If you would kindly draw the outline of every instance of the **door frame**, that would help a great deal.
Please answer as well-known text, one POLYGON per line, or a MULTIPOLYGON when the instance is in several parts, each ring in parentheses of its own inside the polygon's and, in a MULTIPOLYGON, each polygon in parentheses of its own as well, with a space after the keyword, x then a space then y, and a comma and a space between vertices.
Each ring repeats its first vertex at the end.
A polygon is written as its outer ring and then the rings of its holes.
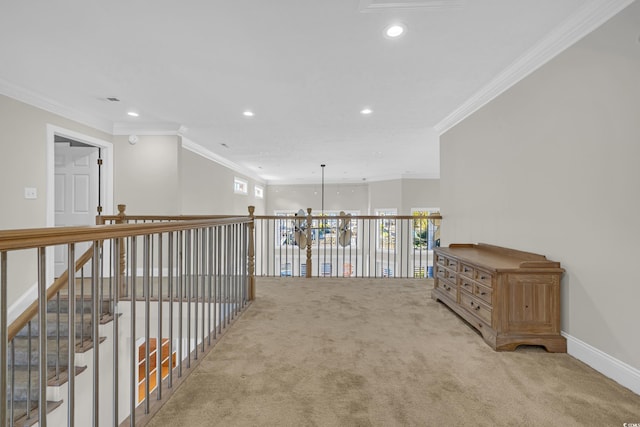
MULTIPOLYGON (((114 168, 114 162, 113 143, 64 128, 47 123, 46 162, 46 167, 47 171, 46 180, 47 184, 46 195, 46 226, 51 227, 55 226, 55 135, 72 139, 101 149, 101 157, 103 161, 101 170, 102 172, 101 180, 104 188, 103 200, 99 202, 103 206, 102 215, 112 215, 114 207, 113 198, 114 168)), ((52 283, 54 276, 54 256, 53 247, 47 247, 46 258, 47 283, 52 283)))

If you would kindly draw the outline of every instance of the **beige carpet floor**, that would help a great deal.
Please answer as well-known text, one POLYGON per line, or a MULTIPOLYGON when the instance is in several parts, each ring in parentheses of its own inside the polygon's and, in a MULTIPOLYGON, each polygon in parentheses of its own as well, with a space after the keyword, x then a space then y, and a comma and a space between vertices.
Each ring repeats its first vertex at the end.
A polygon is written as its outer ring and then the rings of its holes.
POLYGON ((430 299, 431 282, 408 280, 259 279, 255 301, 151 421, 150 426, 607 426, 621 426, 625 423, 640 423, 640 397, 566 354, 550 354, 537 347, 520 348, 514 352, 494 352, 471 327, 444 306, 430 299))

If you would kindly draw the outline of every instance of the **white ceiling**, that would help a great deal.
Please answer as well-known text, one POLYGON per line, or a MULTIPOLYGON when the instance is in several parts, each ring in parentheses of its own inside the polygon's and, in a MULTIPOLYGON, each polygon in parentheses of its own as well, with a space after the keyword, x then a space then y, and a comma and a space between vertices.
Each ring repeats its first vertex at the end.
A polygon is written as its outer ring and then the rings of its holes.
POLYGON ((409 0, 392 2, 380 0, 193 0, 179 1, 161 0, 109 1, 87 0, 3 0, 0 9, 0 92, 35 104, 115 134, 181 131, 186 138, 238 166, 242 170, 269 183, 319 183, 323 162, 326 182, 350 182, 407 177, 439 177, 438 134, 612 15, 632 0, 409 0), (383 29, 392 22, 402 22, 408 29, 403 37, 393 40, 383 37, 383 29), (125 113, 132 108, 141 114, 136 120, 125 113), (366 106, 374 111, 366 117, 358 113, 366 106), (254 118, 241 115, 246 108, 255 112, 254 118), (108 102, 107 97, 118 97, 121 102, 108 102))

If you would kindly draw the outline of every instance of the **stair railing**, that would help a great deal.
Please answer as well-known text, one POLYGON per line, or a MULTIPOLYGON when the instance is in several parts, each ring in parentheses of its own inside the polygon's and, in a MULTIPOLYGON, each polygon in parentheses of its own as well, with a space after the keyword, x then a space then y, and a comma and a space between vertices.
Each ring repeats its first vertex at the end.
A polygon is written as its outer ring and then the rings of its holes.
MULTIPOLYGON (((15 355, 14 340, 18 334, 26 328, 29 342, 27 353, 29 378, 31 377, 32 350, 31 339, 34 322, 38 321, 40 300, 36 300, 9 325, 6 340, 2 340, 3 344, 9 343, 12 349, 11 368, 9 369, 12 379, 15 378, 15 355)), ((55 331, 56 337, 56 352, 53 363, 55 367, 53 375, 47 373, 45 377, 47 381, 60 382, 62 373, 60 347, 61 347, 60 314, 61 301, 60 296, 62 291, 69 290, 69 272, 67 268, 46 290, 46 295, 45 299, 47 304, 55 299, 56 313, 55 331)), ((74 273, 82 269, 93 258, 94 250, 93 244, 73 263, 69 262, 69 268, 73 268, 74 273)), ((75 350, 77 345, 74 338, 74 345, 69 345, 66 361, 66 373, 71 391, 73 392, 74 376, 69 376, 69 367, 75 366, 75 350)), ((68 340, 75 336, 75 316, 71 314, 75 312, 75 299, 68 299, 68 312, 67 316, 68 340)), ((31 399, 32 385, 30 379, 26 385, 26 395, 24 413, 24 419, 27 423, 33 417, 31 399)), ((9 402, 9 407, 7 417, 10 425, 14 425, 16 420, 16 413, 15 384, 10 388, 12 396, 9 402)), ((71 280, 71 288, 66 295, 72 295, 75 291, 75 279, 71 280)), ((81 348, 85 341, 84 330, 82 330, 79 339, 81 348)), ((38 335, 46 340, 49 331, 46 326, 47 333, 38 335)), ((42 331, 42 325, 38 323, 38 331, 42 331)), ((3 277, 6 281, 6 265, 3 277)), ((42 348, 42 341, 39 341, 39 348, 42 348)), ((42 371, 38 371, 38 376, 42 375, 42 371)), ((6 355, 6 348, 2 354, 6 355)), ((39 366, 43 366, 39 359, 39 366)), ((73 260, 73 256, 68 259, 73 260)))
MULTIPOLYGON (((253 254, 252 217, 130 217, 125 220, 124 208, 118 224, 77 227, 0 231, 0 367, 2 371, 0 382, 0 420, 6 425, 31 424, 29 409, 22 420, 15 419, 12 400, 6 400, 10 391, 12 399, 15 374, 6 368, 16 360, 13 343, 23 325, 31 335, 34 310, 37 317, 38 345, 37 368, 37 419, 41 427, 47 424, 47 396, 48 368, 54 358, 47 347, 47 304, 51 297, 58 300, 58 325, 59 321, 59 288, 69 285, 68 312, 74 314, 76 272, 80 272, 84 292, 84 265, 90 262, 91 345, 93 350, 91 412, 89 420, 82 418, 82 423, 118 425, 122 422, 132 425, 145 422, 160 406, 151 400, 152 364, 156 366, 155 378, 156 402, 186 377, 186 372, 196 365, 253 297, 252 258, 253 254), (7 293, 11 252, 33 250, 37 253, 38 299, 7 328, 7 293), (46 287, 47 247, 64 245, 68 254, 68 274, 60 276, 50 288, 46 287), (103 334, 111 336, 111 366, 100 365, 102 349, 97 348, 103 334), (97 313, 102 313, 103 302, 113 316, 112 329, 100 328, 97 313), (91 241, 92 247, 75 261, 76 244, 91 241), (120 384, 120 370, 128 370, 128 384, 120 384), (129 409, 121 410, 123 394, 128 393, 129 409), (99 393, 105 383, 112 389, 109 397, 99 393), (119 321, 129 321, 129 332, 119 328, 119 321), (168 376, 161 371, 168 354, 168 376), (113 401, 111 411, 99 403, 113 401), (157 311, 157 322, 151 322, 152 311, 157 311), (129 285, 123 294, 123 280, 129 285), (152 294, 154 284, 157 290, 152 294)), ((64 425, 74 425, 78 408, 73 371, 79 359, 74 345, 69 345, 67 360, 68 384, 64 425)), ((68 315, 68 337, 76 337, 74 316, 68 315)), ((30 410, 31 389, 25 399, 30 410)))

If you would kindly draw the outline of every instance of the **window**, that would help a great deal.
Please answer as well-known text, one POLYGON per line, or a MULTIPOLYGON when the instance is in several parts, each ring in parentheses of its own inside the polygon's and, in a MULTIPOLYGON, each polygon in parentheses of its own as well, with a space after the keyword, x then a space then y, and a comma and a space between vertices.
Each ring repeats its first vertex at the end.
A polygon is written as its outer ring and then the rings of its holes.
POLYGON ((275 232, 274 236, 278 236, 276 242, 276 246, 297 246, 298 244, 295 237, 299 237, 299 233, 304 232, 303 228, 305 223, 304 219, 297 219, 295 211, 276 211, 274 215, 283 218, 274 220, 275 232))
POLYGON ((254 190, 254 194, 256 198, 262 199, 264 196, 264 188, 260 186, 256 185, 255 184, 254 190))
POLYGON ((324 277, 331 277, 332 273, 332 263, 326 263, 326 262, 321 264, 321 270, 320 275, 324 277))
POLYGON ((429 220, 429 215, 435 214, 439 215, 439 208, 412 208, 412 216, 419 217, 413 220, 413 233, 414 249, 426 249, 431 250, 435 246, 439 246, 439 242, 440 238, 439 233, 440 220, 429 220))
POLYGON ((246 180, 236 177, 234 180, 234 192, 238 194, 248 194, 248 183, 246 180))
POLYGON ((354 275, 354 273, 353 264, 349 263, 343 263, 343 277, 350 277, 354 275))
MULTIPOLYGON (((396 218, 382 218, 378 223, 378 232, 377 236, 378 248, 380 250, 389 250, 394 251, 396 243, 396 218)), ((375 215, 384 217, 389 216, 397 216, 397 209, 379 209, 375 211, 375 215)))
MULTIPOLYGON (((311 243, 313 248, 322 247, 335 247, 339 244, 341 248, 356 244, 358 236, 358 226, 357 221, 338 220, 336 217, 340 215, 340 211, 325 211, 323 218, 317 219, 313 219, 311 226, 311 243)), ((306 216, 298 216, 296 211, 276 211, 274 215, 283 217, 283 220, 275 220, 275 235, 279 236, 278 241, 278 246, 293 245, 297 245, 296 233, 306 232, 307 228, 306 216)), ((359 211, 346 211, 345 214, 355 216, 359 215, 359 211)))

